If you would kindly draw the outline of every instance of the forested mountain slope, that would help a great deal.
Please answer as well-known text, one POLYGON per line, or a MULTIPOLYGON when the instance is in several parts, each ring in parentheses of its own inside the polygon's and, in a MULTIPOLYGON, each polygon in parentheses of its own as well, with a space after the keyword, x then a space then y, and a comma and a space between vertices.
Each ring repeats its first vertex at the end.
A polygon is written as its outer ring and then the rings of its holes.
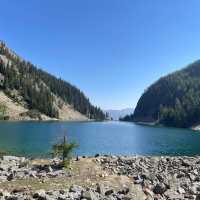
MULTIPOLYGON (((3 93, 9 98, 16 103, 28 110, 27 115, 38 115, 43 114, 50 118, 54 118, 66 120, 84 120, 88 119, 103 120, 105 116, 101 109, 96 107, 92 105, 87 97, 77 88, 69 83, 50 74, 38 68, 29 62, 25 61, 17 55, 10 49, 6 46, 4 42, 0 42, 0 88, 3 93)), ((21 115, 26 115, 26 113, 21 113, 21 115)))
POLYGON ((189 127, 194 126, 200 123, 200 60, 199 60, 178 71, 161 78, 156 82, 149 87, 143 94, 139 100, 135 109, 134 114, 125 117, 123 120, 127 121, 146 122, 155 122, 169 126, 182 127, 189 127))

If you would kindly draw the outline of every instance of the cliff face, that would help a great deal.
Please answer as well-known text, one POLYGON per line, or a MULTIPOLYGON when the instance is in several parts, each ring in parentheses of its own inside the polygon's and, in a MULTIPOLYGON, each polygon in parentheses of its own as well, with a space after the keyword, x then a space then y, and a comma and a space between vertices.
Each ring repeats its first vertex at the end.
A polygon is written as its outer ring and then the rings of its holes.
POLYGON ((88 120, 90 119, 103 120, 105 116, 101 109, 92 105, 87 97, 76 87, 67 82, 48 73, 36 67, 32 64, 19 57, 15 52, 10 49, 2 42, 0 42, 0 104, 6 106, 6 114, 11 120, 30 119, 50 119, 73 120, 88 120))

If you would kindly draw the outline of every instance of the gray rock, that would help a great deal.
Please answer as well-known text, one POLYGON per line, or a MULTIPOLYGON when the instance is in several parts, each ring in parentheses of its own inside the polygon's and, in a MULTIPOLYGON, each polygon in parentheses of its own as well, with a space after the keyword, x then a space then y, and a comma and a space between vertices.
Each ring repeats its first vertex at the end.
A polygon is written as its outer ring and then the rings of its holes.
POLYGON ((7 180, 10 181, 14 179, 14 173, 12 173, 7 176, 7 180))
POLYGON ((16 196, 10 196, 5 198, 7 199, 5 200, 18 200, 20 199, 16 196))
MULTIPOLYGON (((61 194, 56 198, 59 200, 66 200, 66 196, 62 194, 61 194)), ((55 196, 54 197, 55 199, 55 196)))
POLYGON ((48 165, 47 167, 46 165, 44 170, 46 171, 46 173, 53 172, 53 171, 52 167, 48 165))
POLYGON ((29 172, 29 176, 33 178, 36 178, 37 176, 37 172, 32 170, 30 171, 29 172))
POLYGON ((129 188, 123 188, 117 192, 119 193, 117 194, 121 194, 125 195, 129 193, 129 188))
POLYGON ((105 191, 105 195, 108 196, 114 193, 114 190, 112 189, 108 189, 105 191))
POLYGON ((82 187, 77 185, 72 185, 69 190, 69 192, 78 193, 80 194, 86 190, 82 187))
POLYGON ((160 183, 159 184, 155 184, 157 185, 153 188, 153 192, 156 194, 164 194, 165 193, 167 189, 165 185, 166 184, 160 183))
POLYGON ((97 184, 97 188, 96 191, 100 194, 105 194, 105 189, 103 185, 101 184, 97 184))
POLYGON ((9 161, 14 162, 25 162, 26 158, 25 160, 25 157, 21 157, 11 156, 3 156, 3 161, 11 162, 9 161))
POLYGON ((97 184, 96 192, 102 195, 104 195, 108 196, 112 194, 113 193, 114 193, 113 189, 111 188, 106 187, 102 184, 97 184))
POLYGON ((33 198, 39 199, 42 200, 46 200, 46 195, 45 190, 42 189, 37 191, 33 194, 33 198))
POLYGON ((185 194, 185 189, 181 187, 179 187, 178 190, 179 194, 185 194))
POLYGON ((142 184, 143 183, 143 179, 138 175, 134 177, 133 177, 135 185, 136 184, 142 184))
POLYGON ((97 200, 100 199, 96 196, 98 195, 94 193, 96 192, 90 191, 84 191, 81 198, 88 200, 97 200))
POLYGON ((10 193, 9 192, 5 190, 5 191, 1 189, 0 192, 0 196, 2 197, 6 197, 10 196, 10 193))

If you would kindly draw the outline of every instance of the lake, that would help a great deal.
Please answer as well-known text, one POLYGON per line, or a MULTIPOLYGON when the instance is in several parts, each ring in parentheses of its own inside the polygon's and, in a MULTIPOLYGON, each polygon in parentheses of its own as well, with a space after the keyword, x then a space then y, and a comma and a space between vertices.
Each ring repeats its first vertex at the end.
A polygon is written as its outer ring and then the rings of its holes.
POLYGON ((66 133, 69 141, 75 141, 79 144, 79 148, 76 150, 75 155, 95 155, 96 153, 103 154, 126 155, 195 155, 200 154, 200 133, 194 132, 190 130, 173 128, 144 126, 125 122, 0 122, 0 149, 5 149, 10 152, 20 155, 33 156, 41 156, 39 157, 47 156, 51 149, 51 146, 61 139, 66 133))

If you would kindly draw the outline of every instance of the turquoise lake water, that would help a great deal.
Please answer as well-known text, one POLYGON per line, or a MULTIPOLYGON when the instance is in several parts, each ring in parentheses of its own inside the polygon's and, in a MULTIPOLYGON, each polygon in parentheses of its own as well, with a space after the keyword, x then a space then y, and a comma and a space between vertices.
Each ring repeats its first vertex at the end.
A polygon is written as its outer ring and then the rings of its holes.
POLYGON ((51 149, 51 146, 62 138, 64 134, 67 134, 68 139, 71 141, 75 141, 79 144, 79 148, 75 151, 75 155, 93 155, 97 153, 102 154, 129 155, 195 155, 200 154, 200 133, 185 129, 181 129, 160 127, 154 127, 138 125, 133 123, 119 122, 0 122, 0 149, 5 149, 10 152, 17 154, 31 156, 47 156, 51 149))

